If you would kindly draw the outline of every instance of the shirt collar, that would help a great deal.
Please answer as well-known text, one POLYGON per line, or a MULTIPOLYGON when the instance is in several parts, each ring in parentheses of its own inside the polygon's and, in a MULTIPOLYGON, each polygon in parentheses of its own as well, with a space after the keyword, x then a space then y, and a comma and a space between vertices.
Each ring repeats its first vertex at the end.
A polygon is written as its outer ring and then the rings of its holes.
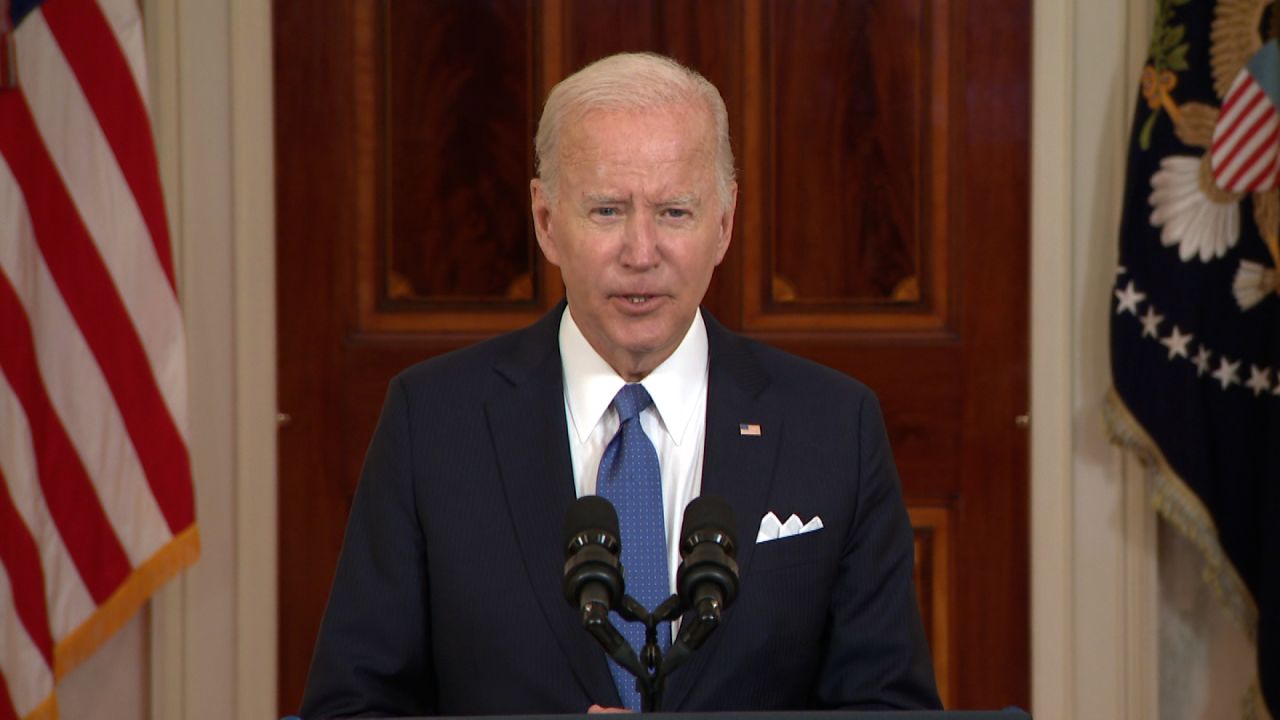
MULTIPOLYGON (((700 399, 705 393, 708 363, 708 342, 705 323, 699 309, 685 336, 670 356, 640 382, 652 397, 660 420, 677 446, 681 444, 700 399)), ((564 373, 565 391, 574 432, 580 442, 584 442, 604 416, 617 392, 627 382, 591 347, 568 309, 562 316, 559 332, 559 341, 564 373)))

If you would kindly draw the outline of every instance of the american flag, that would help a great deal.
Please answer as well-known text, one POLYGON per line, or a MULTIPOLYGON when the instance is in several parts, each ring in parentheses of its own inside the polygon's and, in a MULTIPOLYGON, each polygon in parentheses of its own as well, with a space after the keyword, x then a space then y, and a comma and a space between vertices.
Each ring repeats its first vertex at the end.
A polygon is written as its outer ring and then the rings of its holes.
POLYGON ((197 559, 199 551, 188 449, 184 335, 149 116, 142 24, 136 0, 0 0, 0 55, 13 59, 13 83, 0 74, 0 719, 56 716, 53 686, 120 628, 160 585, 197 559))
POLYGON ((1211 149, 1211 170, 1217 185, 1225 190, 1242 193, 1268 190, 1277 186, 1277 173, 1280 169, 1280 114, 1276 111, 1280 100, 1280 47, 1274 39, 1264 45, 1238 73, 1223 101, 1218 121, 1214 131, 1211 149))

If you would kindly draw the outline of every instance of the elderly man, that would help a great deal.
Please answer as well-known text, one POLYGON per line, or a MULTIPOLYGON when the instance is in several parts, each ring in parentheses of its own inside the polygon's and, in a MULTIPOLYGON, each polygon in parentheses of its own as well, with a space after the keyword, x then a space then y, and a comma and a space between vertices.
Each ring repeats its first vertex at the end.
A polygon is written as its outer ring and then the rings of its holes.
POLYGON ((699 494, 725 498, 739 524, 740 593, 718 629, 688 663, 670 675, 661 709, 670 711, 939 707, 932 670, 912 587, 912 534, 875 396, 845 375, 731 334, 698 307, 730 243, 737 193, 724 102, 702 76, 662 56, 628 53, 600 60, 558 84, 548 98, 536 137, 539 177, 531 182, 532 211, 540 248, 562 274, 568 300, 533 326, 412 367, 394 379, 365 463, 307 685, 304 716, 553 713, 639 705, 633 683, 593 642, 562 595, 563 519, 574 498, 599 493, 618 505, 627 590, 651 608, 674 587, 682 511, 699 494), (757 543, 757 531, 796 514, 807 532, 757 543))

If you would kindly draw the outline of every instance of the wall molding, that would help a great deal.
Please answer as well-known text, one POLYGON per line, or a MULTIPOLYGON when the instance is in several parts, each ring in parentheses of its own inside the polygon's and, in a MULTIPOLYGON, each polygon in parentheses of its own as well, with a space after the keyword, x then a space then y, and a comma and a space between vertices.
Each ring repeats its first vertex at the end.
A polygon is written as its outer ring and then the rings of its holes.
POLYGON ((1116 245, 1126 152, 1137 78, 1145 54, 1151 14, 1150 0, 1034 0, 1033 55, 1032 226, 1032 606, 1033 710, 1040 719, 1085 717, 1154 718, 1158 711, 1156 525, 1143 478, 1104 437, 1099 407, 1109 382, 1107 336, 1108 294, 1116 245))
POLYGON ((273 717, 277 711, 277 522, 277 432, 275 262, 275 190, 271 4, 266 0, 230 0, 231 130, 232 141, 236 367, 237 384, 236 461, 236 717, 273 717))
POLYGON ((1073 578, 1072 549, 1074 544, 1071 457, 1071 294, 1072 162, 1073 17, 1076 3, 1072 0, 1036 0, 1033 10, 1031 253, 1031 456, 1032 710, 1043 720, 1075 718, 1073 578))
POLYGON ((154 718, 272 717, 276 715, 276 626, 277 580, 274 190, 270 7, 268 0, 142 0, 148 45, 153 122, 186 322, 192 427, 192 457, 203 549, 199 563, 160 592, 152 602, 150 632, 150 715, 154 718))

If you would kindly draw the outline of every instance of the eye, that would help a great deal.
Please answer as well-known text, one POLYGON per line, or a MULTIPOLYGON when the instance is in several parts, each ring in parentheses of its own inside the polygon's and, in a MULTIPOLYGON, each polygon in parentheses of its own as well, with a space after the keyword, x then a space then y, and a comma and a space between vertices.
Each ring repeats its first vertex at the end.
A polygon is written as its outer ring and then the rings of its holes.
POLYGON ((692 216, 689 210, 682 208, 666 208, 663 212, 664 216, 670 219, 685 219, 692 216))
POLYGON ((590 214, 604 218, 612 218, 620 216, 620 210, 616 207, 603 206, 605 207, 597 207, 592 209, 590 214))

